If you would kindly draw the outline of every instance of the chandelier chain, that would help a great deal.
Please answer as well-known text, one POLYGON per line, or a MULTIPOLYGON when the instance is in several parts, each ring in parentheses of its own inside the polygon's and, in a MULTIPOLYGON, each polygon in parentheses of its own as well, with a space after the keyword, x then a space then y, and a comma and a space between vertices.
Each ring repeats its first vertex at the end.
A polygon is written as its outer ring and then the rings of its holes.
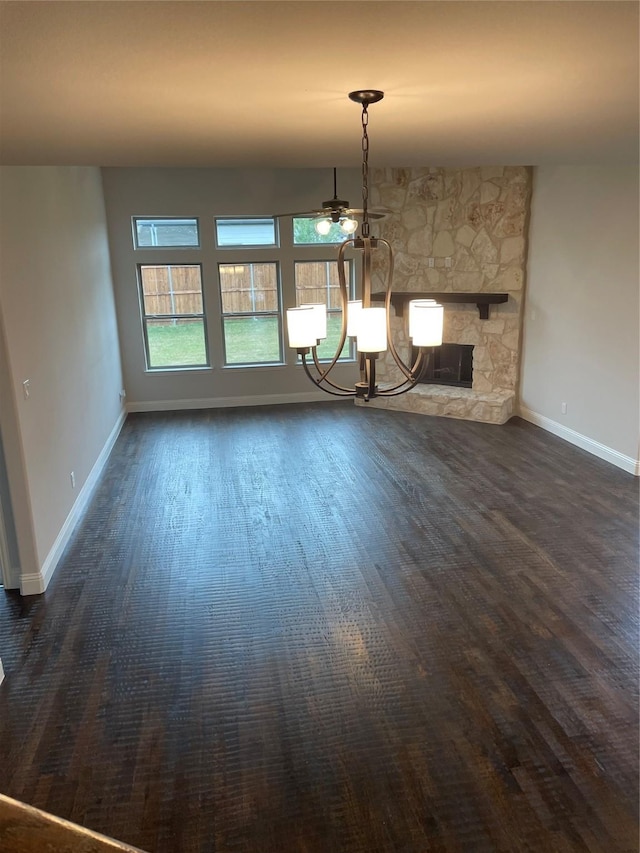
POLYGON ((368 217, 368 204, 369 196, 368 173, 369 140, 367 131, 368 121, 368 106, 365 102, 362 109, 362 152, 363 156, 362 165, 362 194, 363 210, 362 237, 368 237, 370 232, 368 217))

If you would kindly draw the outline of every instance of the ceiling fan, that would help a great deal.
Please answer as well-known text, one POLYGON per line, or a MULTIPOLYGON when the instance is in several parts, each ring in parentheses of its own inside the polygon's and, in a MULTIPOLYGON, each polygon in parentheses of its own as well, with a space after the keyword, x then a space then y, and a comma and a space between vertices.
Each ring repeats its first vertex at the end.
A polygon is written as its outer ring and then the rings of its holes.
MULTIPOLYGON (((351 208, 348 200, 340 199, 337 194, 337 169, 333 167, 333 185, 334 193, 333 198, 322 202, 322 207, 311 210, 280 214, 276 214, 274 218, 289 216, 296 217, 316 217, 315 228, 321 234, 328 234, 333 224, 339 224, 342 231, 348 234, 354 233, 358 226, 355 216, 363 214, 363 209, 351 208)), ((380 219, 388 214, 383 211, 368 211, 368 219, 380 219)))

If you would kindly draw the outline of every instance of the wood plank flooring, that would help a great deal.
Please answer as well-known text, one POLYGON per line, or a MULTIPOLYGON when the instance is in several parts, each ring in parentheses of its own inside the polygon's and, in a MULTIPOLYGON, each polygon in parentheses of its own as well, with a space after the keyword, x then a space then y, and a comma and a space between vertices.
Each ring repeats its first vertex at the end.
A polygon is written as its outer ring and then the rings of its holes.
POLYGON ((446 853, 532 851, 638 851, 638 483, 633 477, 518 419, 500 427, 332 404, 130 415, 90 508, 44 596, 26 599, 0 592, 0 651, 8 678, 0 688, 0 791, 89 828, 156 853, 446 853))

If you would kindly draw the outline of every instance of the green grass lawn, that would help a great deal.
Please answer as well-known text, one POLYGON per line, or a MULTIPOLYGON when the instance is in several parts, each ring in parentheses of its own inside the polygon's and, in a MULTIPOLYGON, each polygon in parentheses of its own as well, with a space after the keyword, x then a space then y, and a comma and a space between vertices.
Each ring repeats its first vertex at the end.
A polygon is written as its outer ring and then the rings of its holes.
MULTIPOLYGON (((149 322, 147 330, 148 335, 150 367, 156 368, 163 367, 206 366, 207 361, 203 322, 199 320, 181 320, 174 324, 149 322)), ((274 317, 245 317, 239 318, 228 318, 225 322, 224 344, 227 364, 267 363, 280 363, 282 359, 280 351, 278 319, 274 317)), ((318 349, 319 357, 325 359, 332 358, 340 337, 340 316, 330 315, 328 319, 328 336, 318 349)), ((345 357, 348 353, 348 340, 343 351, 345 357)))
POLYGON ((187 366, 205 366, 207 362, 203 323, 200 319, 175 321, 175 325, 163 322, 149 321, 147 327, 147 332, 149 351, 149 366, 155 368, 162 367, 187 366))

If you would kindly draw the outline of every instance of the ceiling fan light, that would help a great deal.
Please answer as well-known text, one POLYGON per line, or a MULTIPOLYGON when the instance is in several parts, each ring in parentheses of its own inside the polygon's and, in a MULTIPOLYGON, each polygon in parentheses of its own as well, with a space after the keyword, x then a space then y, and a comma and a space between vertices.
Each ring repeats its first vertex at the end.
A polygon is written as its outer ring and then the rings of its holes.
POLYGON ((331 229, 333 223, 328 219, 318 219, 315 224, 315 228, 318 234, 324 236, 328 235, 331 229))
POLYGON ((357 229, 358 225, 357 221, 353 218, 349 217, 344 217, 340 222, 340 226, 341 230, 345 233, 350 234, 354 233, 357 229))

